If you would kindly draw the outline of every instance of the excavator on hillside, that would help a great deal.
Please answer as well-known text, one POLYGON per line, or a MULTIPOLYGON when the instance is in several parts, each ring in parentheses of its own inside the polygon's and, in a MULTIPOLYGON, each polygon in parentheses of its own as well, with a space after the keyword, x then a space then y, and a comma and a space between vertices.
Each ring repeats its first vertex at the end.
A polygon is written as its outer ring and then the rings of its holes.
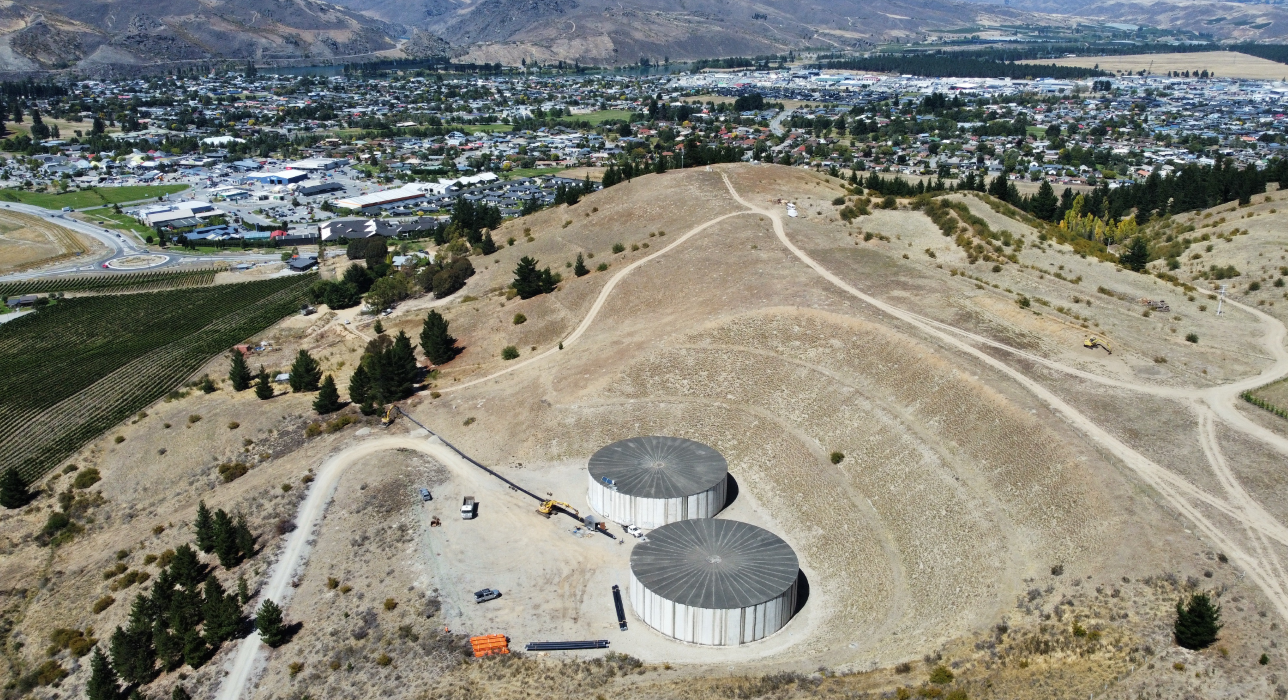
POLYGON ((1098 347, 1103 348, 1108 354, 1112 355, 1112 350, 1107 340, 1098 336, 1089 336, 1084 342, 1084 347, 1090 349, 1094 349, 1098 347))
POLYGON ((381 418, 381 427, 387 427, 393 423, 396 417, 396 413, 400 412, 400 409, 394 404, 389 404, 386 408, 381 418))
POLYGON ((569 512, 574 515, 580 517, 579 512, 569 504, 553 500, 546 500, 541 503, 536 512, 549 519, 556 508, 569 512))

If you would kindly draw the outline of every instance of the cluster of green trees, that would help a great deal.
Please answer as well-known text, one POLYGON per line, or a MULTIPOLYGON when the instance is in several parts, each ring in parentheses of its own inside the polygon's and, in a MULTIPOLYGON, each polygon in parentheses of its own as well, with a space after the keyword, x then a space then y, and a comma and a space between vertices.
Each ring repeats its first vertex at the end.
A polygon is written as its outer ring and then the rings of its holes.
MULTIPOLYGON (((332 413, 342 407, 333 377, 327 374, 324 379, 320 364, 305 350, 301 349, 294 360, 290 371, 289 384, 293 392, 300 393, 319 391, 313 405, 315 410, 320 414, 332 413)), ((234 390, 240 392, 252 387, 252 375, 242 353, 234 348, 230 354, 229 381, 234 390)), ((275 394, 270 373, 261 365, 257 374, 253 376, 256 396, 262 400, 271 399, 275 394)))
POLYGON ((415 349, 405 332, 400 331, 392 340, 388 335, 380 334, 368 343, 357 367, 351 377, 349 387, 350 400, 361 407, 364 414, 370 415, 376 412, 377 407, 407 398, 414 393, 419 370, 414 353, 415 349))
POLYGON ((464 287, 467 280, 474 275, 475 270, 469 258, 462 256, 440 257, 417 271, 417 281, 421 288, 432 293, 437 298, 441 299, 449 296, 464 287))
MULTIPOLYGON (((150 591, 136 595, 127 625, 115 629, 109 641, 110 661, 97 647, 91 662, 91 676, 87 689, 89 700, 119 700, 124 694, 120 681, 136 689, 154 679, 159 672, 176 670, 186 664, 195 669, 205 664, 223 644, 237 636, 243 624, 242 609, 251 597, 245 577, 239 577, 237 592, 227 592, 207 565, 203 564, 195 550, 185 543, 175 549, 168 564, 158 575, 150 591)), ((217 553, 222 567, 233 568, 254 553, 255 540, 240 517, 235 524, 222 509, 212 516, 203 501, 199 508, 196 526, 198 548, 208 553, 217 553)))
POLYGON ((421 347, 427 359, 436 366, 451 362, 462 350, 456 346, 456 339, 448 333, 448 322, 435 310, 431 310, 425 319, 420 336, 421 347))
POLYGON ((866 57, 821 61, 820 68, 874 72, 882 72, 921 76, 941 76, 950 75, 963 78, 1010 78, 1015 79, 1038 78, 1071 79, 1109 76, 1105 71, 1070 66, 1027 64, 1021 64, 986 55, 966 56, 956 51, 930 54, 876 54, 866 57))
POLYGON ((525 255, 519 262, 514 273, 515 277, 510 286, 515 290, 521 299, 528 299, 539 295, 554 292, 562 278, 558 273, 553 273, 548 266, 543 269, 537 269, 538 261, 525 255))

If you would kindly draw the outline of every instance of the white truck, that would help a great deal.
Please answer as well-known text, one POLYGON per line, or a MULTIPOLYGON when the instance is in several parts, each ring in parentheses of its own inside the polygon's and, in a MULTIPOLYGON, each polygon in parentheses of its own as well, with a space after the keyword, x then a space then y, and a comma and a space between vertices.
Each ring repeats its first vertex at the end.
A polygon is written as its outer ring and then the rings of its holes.
POLYGON ((473 496, 465 496, 461 508, 461 515, 463 519, 474 519, 477 514, 477 502, 473 496))

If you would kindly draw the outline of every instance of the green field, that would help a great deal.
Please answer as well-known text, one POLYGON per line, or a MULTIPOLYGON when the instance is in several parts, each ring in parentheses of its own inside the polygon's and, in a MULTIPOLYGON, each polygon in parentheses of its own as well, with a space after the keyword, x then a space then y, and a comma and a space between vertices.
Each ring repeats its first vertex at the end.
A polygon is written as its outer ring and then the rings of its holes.
POLYGON ((557 167, 551 168, 519 168, 505 172, 516 177, 536 177, 546 175, 555 174, 565 170, 567 168, 557 167))
POLYGON ((568 121, 586 121, 593 125, 597 125, 605 121, 612 120, 620 120, 624 121, 630 118, 631 112, 626 110, 601 110, 585 114, 579 114, 561 118, 561 120, 568 121))
POLYGON ((466 134, 471 134, 477 132, 485 132, 489 133, 496 132, 507 132, 512 130, 512 125, 496 123, 498 124, 485 124, 471 125, 467 124, 449 125, 444 125, 442 128, 449 130, 459 131, 466 134))
POLYGON ((29 484, 110 428, 178 387, 208 361, 298 310, 317 275, 295 275, 261 281, 133 294, 93 296, 65 299, 8 323, 0 340, 0 412, 0 471, 15 467, 29 484))
POLYGON ((150 199, 188 189, 187 185, 175 184, 173 185, 141 185, 114 187, 98 187, 59 194, 9 189, 0 189, 0 201, 16 202, 56 210, 68 207, 79 209, 150 199))
POLYGON ((137 233, 143 236, 154 235, 154 231, 148 227, 140 223, 130 215, 123 213, 117 213, 105 207, 84 212, 81 215, 104 227, 137 233))

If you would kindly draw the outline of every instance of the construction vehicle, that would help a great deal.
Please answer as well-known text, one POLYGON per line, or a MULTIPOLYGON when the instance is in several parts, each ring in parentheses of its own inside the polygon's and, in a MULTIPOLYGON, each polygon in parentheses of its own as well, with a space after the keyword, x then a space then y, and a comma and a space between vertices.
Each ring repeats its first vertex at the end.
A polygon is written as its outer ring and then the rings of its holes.
POLYGON ((381 423, 382 427, 387 427, 393 423, 395 418, 395 413, 399 410, 396 405, 392 404, 386 407, 385 411, 381 418, 381 423))
POLYGON ((1084 347, 1090 349, 1094 349, 1098 347, 1105 349, 1108 354, 1112 355, 1112 350, 1107 340, 1098 336, 1089 336, 1084 342, 1084 347))
POLYGON ((541 503, 536 512, 547 518, 550 518, 556 507, 579 517, 579 512, 569 504, 553 500, 546 500, 541 503))

